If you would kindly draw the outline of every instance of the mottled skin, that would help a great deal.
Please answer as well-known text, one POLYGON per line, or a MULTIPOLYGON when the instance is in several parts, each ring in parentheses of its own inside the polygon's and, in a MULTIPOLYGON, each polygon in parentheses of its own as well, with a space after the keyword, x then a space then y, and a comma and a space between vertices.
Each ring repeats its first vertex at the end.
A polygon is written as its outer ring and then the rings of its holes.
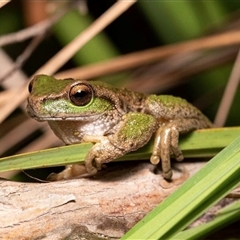
MULTIPOLYGON (((43 75, 39 75, 34 77, 29 86, 30 94, 28 98, 28 104, 27 108, 29 115, 39 121, 47 121, 56 135, 67 144, 71 144, 83 142, 90 142, 95 143, 86 156, 85 160, 85 164, 88 175, 94 175, 100 170, 103 163, 109 162, 141 147, 145 145, 155 133, 155 140, 152 155, 150 159, 153 164, 158 164, 161 159, 163 175, 165 179, 170 179, 172 175, 170 160, 171 153, 179 162, 184 159, 181 151, 178 146, 178 138, 180 133, 185 133, 195 129, 207 128, 212 126, 211 122, 196 108, 185 100, 177 97, 163 95, 159 96, 155 95, 147 95, 130 91, 126 89, 119 89, 105 83, 96 81, 87 81, 70 79, 58 80, 50 76, 43 75)), ((77 164, 66 167, 63 172, 51 176, 52 180, 66 179, 75 177, 82 172, 77 164)))

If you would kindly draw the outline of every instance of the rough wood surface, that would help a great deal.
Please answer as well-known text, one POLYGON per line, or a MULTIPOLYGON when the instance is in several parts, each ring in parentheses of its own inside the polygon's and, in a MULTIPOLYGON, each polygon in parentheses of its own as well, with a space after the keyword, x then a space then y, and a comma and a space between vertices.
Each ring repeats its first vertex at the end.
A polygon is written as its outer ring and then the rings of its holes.
POLYGON ((172 181, 168 182, 163 179, 160 173, 155 174, 154 166, 149 163, 137 162, 130 163, 113 163, 99 175, 94 178, 78 179, 65 181, 46 183, 21 183, 3 180, 0 181, 0 238, 5 240, 12 239, 24 240, 45 239, 53 240, 62 239, 118 239, 134 225, 144 216, 184 182, 188 177, 194 173, 201 167, 202 163, 196 163, 184 162, 174 164, 174 176, 172 181))

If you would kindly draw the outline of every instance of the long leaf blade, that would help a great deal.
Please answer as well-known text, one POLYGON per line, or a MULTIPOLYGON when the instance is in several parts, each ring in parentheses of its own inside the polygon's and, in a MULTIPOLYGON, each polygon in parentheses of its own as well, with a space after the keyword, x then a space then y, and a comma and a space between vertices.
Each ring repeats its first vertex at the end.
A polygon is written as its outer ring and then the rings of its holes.
MULTIPOLYGON (((78 144, 33 152, 16 155, 2 158, 0 158, 0 172, 8 171, 13 170, 21 170, 35 168, 47 167, 64 165, 78 163, 83 163, 84 159, 92 144, 78 144)), ((183 136, 181 136, 179 145, 183 152, 185 158, 190 157, 211 157, 215 155, 226 146, 240 135, 240 127, 235 127, 231 128, 211 129, 199 130, 183 136)), ((117 160, 140 160, 149 159, 152 149, 153 144, 153 140, 145 146, 137 151, 128 154, 117 160)))
POLYGON ((215 218, 215 219, 210 222, 201 225, 181 232, 175 235, 171 238, 169 240, 179 239, 190 240, 194 240, 202 238, 207 236, 214 231, 226 226, 239 219, 240 219, 240 201, 238 201, 226 207, 219 212, 215 218))
POLYGON ((188 180, 176 191, 151 212, 126 234, 122 239, 168 239, 180 231, 199 216, 207 209, 215 203, 239 184, 240 160, 240 138, 238 138, 206 164, 201 170, 188 180))

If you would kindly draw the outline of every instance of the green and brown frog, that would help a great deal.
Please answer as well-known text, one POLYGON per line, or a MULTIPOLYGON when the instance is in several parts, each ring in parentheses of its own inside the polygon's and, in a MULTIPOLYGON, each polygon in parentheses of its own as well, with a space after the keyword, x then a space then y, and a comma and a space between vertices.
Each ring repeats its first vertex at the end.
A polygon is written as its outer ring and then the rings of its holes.
MULTIPOLYGON (((122 156, 129 152, 134 151, 143 146, 155 135, 154 145, 150 161, 154 164, 158 164, 161 160, 163 178, 170 179, 172 176, 170 157, 172 155, 179 161, 183 160, 183 155, 178 146, 178 142, 179 134, 188 132, 197 129, 212 127, 212 123, 199 110, 182 98, 166 95, 147 95, 131 91, 124 88, 120 89, 102 82, 68 79, 58 80, 51 76, 43 75, 36 75, 29 85, 29 93, 27 111, 31 117, 39 121, 47 121, 54 132, 61 140, 67 144, 72 144, 84 142, 90 142, 95 143, 88 153, 85 158, 85 165, 88 175, 94 175, 101 169, 102 165, 122 156)), ((61 173, 54 175, 53 179, 66 179, 73 178, 80 174, 78 164, 69 166, 61 173)))

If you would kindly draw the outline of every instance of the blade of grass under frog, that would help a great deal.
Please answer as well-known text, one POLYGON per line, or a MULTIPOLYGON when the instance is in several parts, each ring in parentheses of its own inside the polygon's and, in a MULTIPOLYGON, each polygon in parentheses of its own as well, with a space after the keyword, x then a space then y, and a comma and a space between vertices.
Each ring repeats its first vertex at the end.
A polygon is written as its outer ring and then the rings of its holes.
POLYGON ((187 226, 209 208, 239 184, 240 180, 239 176, 240 168, 240 138, 238 138, 218 154, 193 176, 188 180, 177 190, 167 198, 157 207, 145 217, 126 234, 124 235, 122 239, 169 239, 187 226))
POLYGON ((54 166, 60 166, 67 165, 71 163, 83 163, 84 158, 86 154, 92 146, 92 144, 87 144, 83 143, 85 144, 80 144, 65 146, 37 151, 29 153, 25 153, 11 156, 3 158, 0 158, 0 172, 15 170, 22 170, 34 168, 40 168, 54 166))
MULTIPOLYGON (((13 170, 21 170, 33 168, 37 168, 54 166, 58 166, 77 163, 83 163, 85 156, 93 144, 82 143, 84 144, 78 144, 44 150, 5 157, 0 159, 0 172, 8 171, 13 170)), ((233 128, 207 129, 195 131, 191 133, 184 136, 181 136, 179 145, 183 152, 185 158, 190 157, 211 157, 217 154, 222 148, 226 146, 232 141, 240 135, 240 127, 235 127, 233 128)), ((134 152, 132 152, 118 159, 122 161, 129 160, 138 160, 149 159, 152 149, 153 144, 153 140, 145 146, 134 152)))

